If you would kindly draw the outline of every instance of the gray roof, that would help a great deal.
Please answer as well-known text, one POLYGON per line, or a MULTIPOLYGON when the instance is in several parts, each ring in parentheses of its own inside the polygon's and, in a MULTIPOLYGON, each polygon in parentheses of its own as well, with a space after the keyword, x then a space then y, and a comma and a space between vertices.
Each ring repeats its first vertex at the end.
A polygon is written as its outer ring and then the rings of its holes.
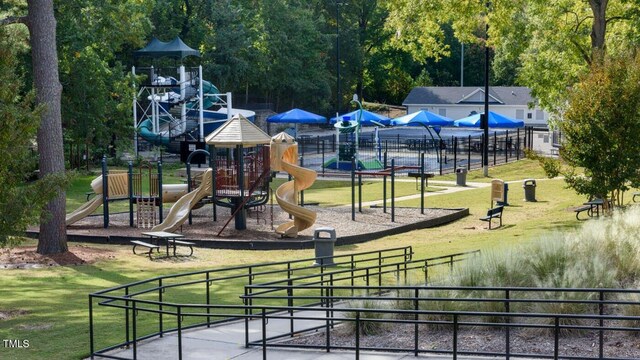
MULTIPOLYGON (((476 104, 484 102, 484 87, 415 87, 410 92, 403 102, 403 105, 449 104, 476 104)), ((490 97, 489 102, 493 104, 512 105, 528 105, 535 102, 535 99, 531 97, 529 88, 525 87, 502 87, 497 86, 489 88, 489 93, 490 97)))

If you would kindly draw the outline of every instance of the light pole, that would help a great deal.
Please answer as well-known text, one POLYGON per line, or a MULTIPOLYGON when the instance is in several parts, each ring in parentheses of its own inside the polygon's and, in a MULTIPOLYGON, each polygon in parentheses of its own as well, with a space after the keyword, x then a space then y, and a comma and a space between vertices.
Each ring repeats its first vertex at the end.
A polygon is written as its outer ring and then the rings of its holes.
POLYGON ((336 63, 337 87, 336 110, 336 117, 338 117, 341 110, 341 93, 340 70, 340 39, 339 24, 340 14, 339 10, 340 6, 344 4, 342 0, 335 0, 336 12, 336 63))
POLYGON ((481 127, 483 130, 483 173, 485 177, 488 177, 488 148, 489 126, 488 122, 489 118, 489 58, 490 60, 488 43, 489 37, 489 32, 488 14, 490 6, 490 2, 487 0, 486 5, 487 17, 486 21, 485 46, 485 57, 484 80, 484 113, 481 118, 481 127))

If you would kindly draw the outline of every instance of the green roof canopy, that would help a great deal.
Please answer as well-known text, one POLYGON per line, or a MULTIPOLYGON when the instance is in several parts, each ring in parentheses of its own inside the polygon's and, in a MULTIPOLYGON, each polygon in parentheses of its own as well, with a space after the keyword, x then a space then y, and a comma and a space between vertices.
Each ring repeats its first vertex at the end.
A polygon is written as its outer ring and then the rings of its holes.
POLYGON ((188 56, 195 56, 200 57, 200 51, 193 49, 188 46, 178 37, 169 42, 163 42, 154 37, 145 47, 134 52, 134 57, 145 57, 156 58, 167 57, 171 58, 182 59, 188 56))

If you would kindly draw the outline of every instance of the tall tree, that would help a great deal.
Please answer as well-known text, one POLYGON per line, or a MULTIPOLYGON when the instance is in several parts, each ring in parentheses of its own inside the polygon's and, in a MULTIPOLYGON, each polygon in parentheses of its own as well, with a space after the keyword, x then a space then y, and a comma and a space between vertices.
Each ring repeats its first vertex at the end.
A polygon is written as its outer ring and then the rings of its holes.
MULTIPOLYGON (((27 15, 11 17, 0 20, 0 24, 22 23, 27 25, 30 33, 30 39, 34 85, 36 92, 36 104, 45 105, 37 135, 40 177, 45 177, 51 174, 61 176, 65 174, 62 128, 61 111, 61 100, 62 86, 59 81, 58 68, 58 59, 56 45, 56 20, 54 14, 53 0, 27 0, 27 15)), ((59 253, 67 251, 67 240, 65 218, 66 213, 65 209, 66 201, 65 191, 61 189, 56 196, 44 206, 40 219, 40 232, 37 253, 46 254, 59 253)))
POLYGON ((542 105, 552 110, 559 110, 567 96, 567 88, 577 81, 580 75, 586 72, 590 63, 600 58, 604 51, 618 52, 638 42, 639 36, 635 30, 640 14, 636 1, 627 0, 540 0, 484 1, 479 0, 456 2, 437 0, 426 2, 415 2, 403 0, 390 0, 388 4, 391 13, 387 25, 396 30, 397 36, 394 40, 397 44, 411 50, 417 58, 428 56, 435 57, 440 56, 448 50, 442 41, 442 24, 451 23, 457 37, 466 44, 483 42, 474 34, 488 21, 490 25, 490 46, 496 49, 496 63, 500 68, 500 76, 504 79, 505 70, 509 71, 505 65, 515 65, 518 70, 517 82, 532 88, 532 92, 540 101, 542 105))
POLYGON ((0 166, 0 233, 0 248, 13 245, 24 233, 28 225, 37 223, 42 206, 52 197, 64 182, 49 176, 44 179, 33 181, 29 181, 37 167, 37 157, 33 151, 33 142, 40 120, 40 113, 42 108, 36 110, 33 106, 33 93, 26 91, 16 58, 7 30, 0 27, 0 81, 3 85, 0 89, 0 118, 2 122, 0 129, 0 166))
POLYGON ((636 186, 640 185, 640 176, 638 172, 640 165, 640 142, 632 140, 640 137, 640 55, 607 57, 591 65, 589 73, 570 89, 563 121, 559 122, 559 127, 563 134, 563 145, 559 152, 567 167, 551 167, 551 170, 558 171, 564 176, 567 184, 579 193, 601 198, 607 197, 618 201, 621 192, 628 189, 629 184, 636 186), (584 169, 584 174, 578 168, 584 169))

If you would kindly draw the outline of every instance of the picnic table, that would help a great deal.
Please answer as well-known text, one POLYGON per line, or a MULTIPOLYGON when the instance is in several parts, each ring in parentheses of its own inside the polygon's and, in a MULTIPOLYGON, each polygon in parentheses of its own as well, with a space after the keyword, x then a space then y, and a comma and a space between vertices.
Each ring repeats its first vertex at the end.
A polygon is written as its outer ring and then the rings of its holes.
POLYGON ((157 231, 155 232, 144 232, 141 234, 150 237, 151 247, 143 244, 147 244, 140 241, 132 241, 134 244, 134 254, 135 252, 135 246, 138 245, 146 246, 150 248, 150 254, 154 247, 158 249, 162 246, 161 243, 163 242, 166 249, 166 253, 168 258, 170 255, 169 249, 173 247, 173 255, 176 256, 176 245, 184 245, 189 247, 191 251, 189 256, 193 254, 193 242, 181 241, 176 239, 184 237, 184 234, 178 234, 162 231, 157 231), (154 240, 157 244, 153 245, 154 240))

